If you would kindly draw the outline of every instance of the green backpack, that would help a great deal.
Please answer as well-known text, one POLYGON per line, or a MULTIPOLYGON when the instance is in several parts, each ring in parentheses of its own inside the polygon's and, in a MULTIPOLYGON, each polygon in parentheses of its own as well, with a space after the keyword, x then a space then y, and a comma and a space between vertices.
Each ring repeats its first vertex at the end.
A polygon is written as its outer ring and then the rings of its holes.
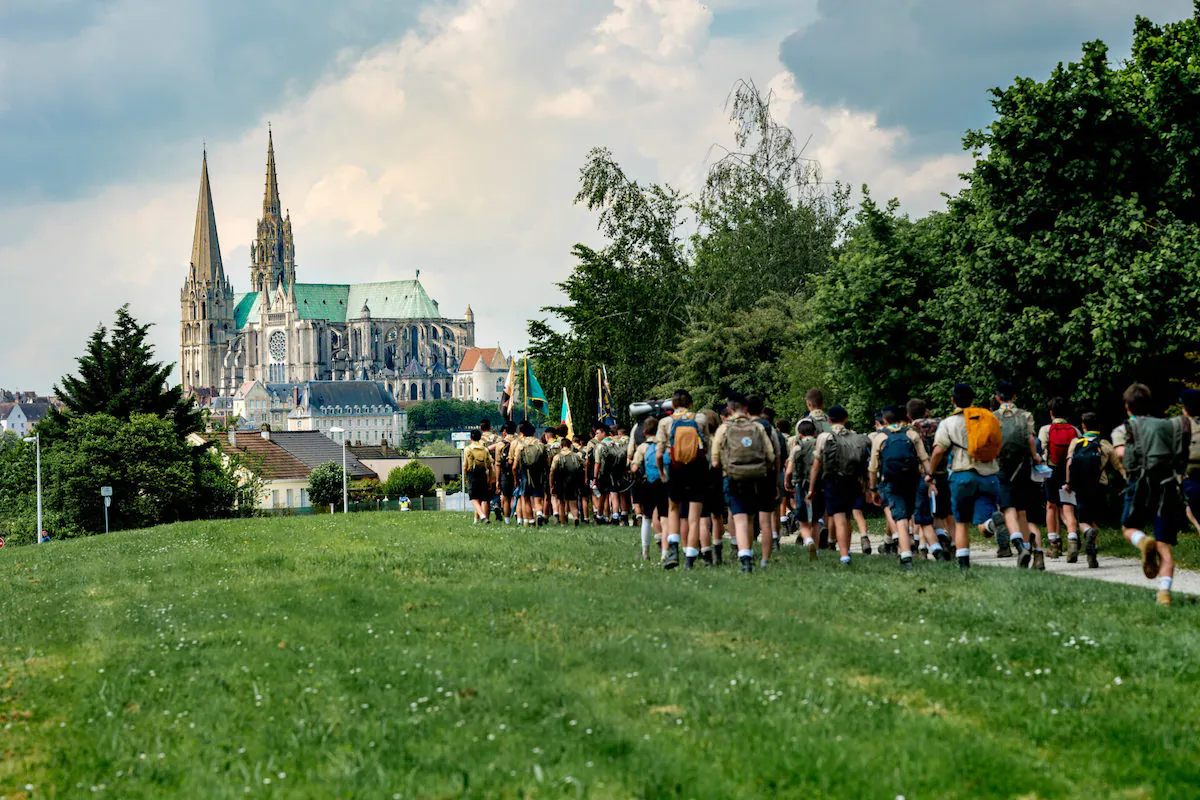
POLYGON ((626 449, 618 439, 611 439, 602 443, 598 457, 599 468, 602 474, 612 477, 620 476, 626 469, 626 449))
POLYGON ((845 479, 860 479, 865 476, 870 449, 870 440, 866 435, 844 430, 840 433, 834 433, 827 444, 823 456, 824 472, 831 477, 845 479))
POLYGON ((558 465, 559 470, 567 477, 573 479, 577 478, 583 472, 583 461, 579 454, 572 451, 564 454, 559 458, 558 465))
POLYGON ((1185 418, 1169 418, 1142 417, 1126 422, 1127 441, 1124 460, 1127 473, 1132 475, 1149 474, 1162 475, 1168 473, 1183 473, 1187 468, 1191 445, 1190 426, 1185 418))
POLYGON ((1017 410, 1004 410, 996 412, 1001 430, 1001 446, 998 460, 1001 470, 1011 478, 1016 476, 1023 468, 1027 470, 1032 460, 1029 444, 1029 434, 1025 415, 1017 410))
POLYGON ((760 424, 754 420, 744 417, 733 417, 725 423, 725 430, 720 457, 721 463, 725 476, 734 480, 748 480, 765 478, 770 472, 770 463, 768 459, 766 432, 760 424))
POLYGON ((544 462, 545 451, 543 443, 535 439, 531 439, 522 445, 519 457, 521 465, 528 470, 536 468, 544 462))
POLYGON ((793 483, 799 486, 807 485, 815 458, 815 438, 798 439, 791 456, 793 473, 793 483))

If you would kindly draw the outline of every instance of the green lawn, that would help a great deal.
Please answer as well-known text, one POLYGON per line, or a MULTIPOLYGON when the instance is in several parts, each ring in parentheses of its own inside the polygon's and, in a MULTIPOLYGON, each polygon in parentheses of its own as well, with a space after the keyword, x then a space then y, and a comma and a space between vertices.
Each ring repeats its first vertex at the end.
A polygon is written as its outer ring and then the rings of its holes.
POLYGON ((447 797, 456 796, 721 797, 1196 797, 1200 783, 1200 606, 1157 608, 1151 591, 1008 569, 976 569, 964 578, 954 566, 922 563, 914 576, 901 576, 893 560, 875 556, 842 570, 829 558, 814 566, 791 551, 768 571, 745 577, 732 568, 669 573, 637 563, 634 530, 473 528, 463 516, 412 513, 195 523, 0 552, 0 797, 447 797))

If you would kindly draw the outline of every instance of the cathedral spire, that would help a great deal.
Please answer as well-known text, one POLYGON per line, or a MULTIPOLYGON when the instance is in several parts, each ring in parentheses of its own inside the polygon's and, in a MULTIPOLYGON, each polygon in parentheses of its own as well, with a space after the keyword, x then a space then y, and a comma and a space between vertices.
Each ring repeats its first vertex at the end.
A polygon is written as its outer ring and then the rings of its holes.
POLYGON ((191 265, 196 281, 207 281, 218 285, 224 283, 224 276, 207 164, 206 149, 202 158, 202 169, 191 260, 191 265))
POLYGON ((263 206, 263 217, 279 216, 281 212, 281 207, 276 170, 276 165, 273 144, 273 135, 269 127, 267 165, 263 206))

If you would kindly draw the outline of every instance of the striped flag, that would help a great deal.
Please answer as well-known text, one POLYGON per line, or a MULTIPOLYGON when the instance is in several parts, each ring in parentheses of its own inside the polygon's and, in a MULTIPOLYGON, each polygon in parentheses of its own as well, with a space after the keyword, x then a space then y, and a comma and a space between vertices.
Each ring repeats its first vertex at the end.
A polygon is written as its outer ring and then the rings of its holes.
POLYGON ((500 403, 500 409, 504 419, 510 421, 513 419, 512 411, 515 398, 516 371, 515 373, 516 358, 510 359, 510 368, 505 381, 500 403))
POLYGON ((608 380, 606 367, 602 366, 598 373, 599 392, 598 411, 597 417, 598 421, 610 426, 615 424, 615 416, 613 412, 613 407, 611 393, 611 388, 608 380))
POLYGON ((575 435, 572 417, 567 394, 565 387, 562 390, 561 415, 560 424, 566 424, 568 432, 568 438, 573 439, 575 435))

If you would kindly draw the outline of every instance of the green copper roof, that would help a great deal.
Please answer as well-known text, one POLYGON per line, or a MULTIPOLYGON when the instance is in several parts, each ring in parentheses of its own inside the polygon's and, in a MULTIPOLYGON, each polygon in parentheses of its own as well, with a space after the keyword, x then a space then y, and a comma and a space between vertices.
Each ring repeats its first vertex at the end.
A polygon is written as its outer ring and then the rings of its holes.
POLYGON ((437 319, 442 316, 436 305, 428 295, 418 280, 404 280, 379 283, 350 285, 347 307, 348 320, 359 319, 364 303, 369 307, 372 318, 380 319, 437 319))
POLYGON ((300 319, 317 319, 341 322, 346 321, 348 316, 347 298, 350 288, 346 285, 316 284, 295 284, 294 289, 300 319))
POLYGON ((236 328, 240 330, 245 327, 248 321, 252 316, 257 318, 260 312, 259 307, 260 297, 260 293, 255 292, 253 293, 239 294, 235 295, 235 303, 234 316, 236 328))
MULTIPOLYGON (((357 321, 361 315, 364 304, 368 307, 372 318, 390 320, 440 319, 442 314, 417 279, 387 282, 349 285, 339 284, 294 284, 294 292, 300 318, 345 322, 357 321)), ((235 322, 238 329, 244 328, 249 320, 257 318, 261 312, 261 295, 257 293, 235 295, 235 322)))

